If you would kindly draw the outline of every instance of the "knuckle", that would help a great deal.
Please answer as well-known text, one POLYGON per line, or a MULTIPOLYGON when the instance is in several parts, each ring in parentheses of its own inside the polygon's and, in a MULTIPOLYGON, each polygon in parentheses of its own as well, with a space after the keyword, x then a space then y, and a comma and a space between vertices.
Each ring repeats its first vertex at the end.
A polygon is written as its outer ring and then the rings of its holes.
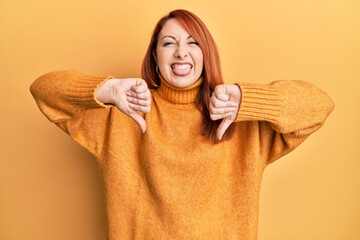
POLYGON ((217 111, 218 110, 214 108, 211 110, 211 114, 218 114, 217 111))
POLYGON ((214 97, 212 101, 211 101, 214 107, 215 105, 215 108, 218 104, 219 100, 218 99, 214 97))
POLYGON ((141 85, 139 87, 138 85, 135 89, 136 93, 141 93, 143 88, 141 85))
POLYGON ((221 85, 217 85, 214 90, 215 95, 217 95, 221 93, 222 91, 222 85, 220 84, 221 85))
POLYGON ((214 106, 216 106, 217 99, 215 97, 211 99, 211 104, 214 106))
POLYGON ((218 101, 220 100, 216 100, 214 104, 215 107, 221 107, 221 102, 218 101))
POLYGON ((212 113, 213 113, 214 109, 214 108, 211 103, 209 106, 209 112, 212 113))

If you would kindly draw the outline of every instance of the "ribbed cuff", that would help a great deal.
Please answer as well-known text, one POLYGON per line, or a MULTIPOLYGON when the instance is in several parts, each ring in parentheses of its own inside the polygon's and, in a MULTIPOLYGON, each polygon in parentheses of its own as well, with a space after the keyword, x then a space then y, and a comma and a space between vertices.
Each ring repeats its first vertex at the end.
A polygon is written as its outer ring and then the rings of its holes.
POLYGON ((238 114, 236 121, 256 121, 260 120, 274 122, 278 119, 281 108, 283 104, 283 98, 281 93, 281 89, 268 84, 244 83, 237 83, 241 90, 241 102, 238 114))
POLYGON ((99 106, 103 107, 108 108, 112 106, 111 104, 107 104, 100 101, 96 98, 96 92, 99 87, 108 80, 114 78, 110 76, 108 77, 106 77, 105 80, 104 80, 98 84, 95 88, 93 92, 93 98, 99 106))
POLYGON ((78 105, 80 102, 82 107, 83 106, 87 108, 110 107, 110 106, 103 103, 97 99, 95 94, 98 87, 102 85, 107 80, 113 77, 106 77, 94 76, 82 73, 75 71, 71 71, 71 74, 67 75, 72 77, 68 79, 67 83, 68 83, 67 89, 69 100, 73 103, 78 105))

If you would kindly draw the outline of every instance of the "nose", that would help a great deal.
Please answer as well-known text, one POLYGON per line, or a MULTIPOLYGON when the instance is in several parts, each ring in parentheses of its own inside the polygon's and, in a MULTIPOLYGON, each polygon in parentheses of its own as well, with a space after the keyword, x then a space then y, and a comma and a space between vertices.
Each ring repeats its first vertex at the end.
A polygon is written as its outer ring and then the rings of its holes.
POLYGON ((176 58, 180 58, 182 59, 188 56, 188 51, 185 46, 181 45, 179 45, 176 50, 174 55, 175 55, 176 58))

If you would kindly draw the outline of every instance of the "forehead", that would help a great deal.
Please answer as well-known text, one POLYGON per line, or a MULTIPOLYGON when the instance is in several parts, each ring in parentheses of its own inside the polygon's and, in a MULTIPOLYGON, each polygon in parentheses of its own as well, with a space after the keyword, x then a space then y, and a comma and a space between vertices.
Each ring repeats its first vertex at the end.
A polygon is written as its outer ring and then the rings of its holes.
POLYGON ((191 35, 180 25, 180 23, 175 19, 169 19, 164 25, 159 34, 159 39, 163 38, 164 36, 168 35, 176 37, 186 37, 186 38, 191 35))

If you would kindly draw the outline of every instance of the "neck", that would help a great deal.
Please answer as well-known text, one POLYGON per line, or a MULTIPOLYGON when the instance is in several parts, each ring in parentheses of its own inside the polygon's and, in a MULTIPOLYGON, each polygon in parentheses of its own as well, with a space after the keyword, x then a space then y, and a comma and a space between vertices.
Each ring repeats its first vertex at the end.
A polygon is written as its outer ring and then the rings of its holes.
POLYGON ((159 73, 160 81, 160 85, 157 90, 160 96, 161 96, 169 101, 173 103, 184 104, 191 103, 195 103, 199 93, 201 84, 202 82, 202 77, 201 77, 192 85, 188 87, 184 88, 180 88, 173 86, 164 80, 162 76, 159 73))

